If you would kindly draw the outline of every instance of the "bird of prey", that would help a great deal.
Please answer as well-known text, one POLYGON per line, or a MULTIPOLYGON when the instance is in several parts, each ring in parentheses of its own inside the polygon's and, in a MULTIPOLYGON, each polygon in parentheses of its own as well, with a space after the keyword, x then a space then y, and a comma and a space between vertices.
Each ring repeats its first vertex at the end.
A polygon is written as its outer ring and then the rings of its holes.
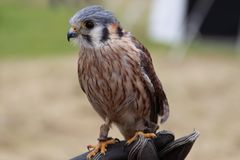
POLYGON ((75 40, 80 46, 80 51, 78 63, 78 73, 80 85, 83 91, 86 94, 89 101, 95 110, 105 122, 100 128, 99 143, 95 146, 88 146, 92 149, 88 156, 89 159, 99 152, 105 154, 107 145, 115 143, 116 139, 109 138, 108 133, 112 123, 116 125, 129 144, 136 140, 141 135, 150 138, 154 138, 157 129, 158 117, 161 116, 161 123, 165 122, 169 115, 169 107, 168 102, 160 81, 155 72, 150 54, 148 51, 131 33, 124 30, 117 19, 112 12, 106 10, 100 6, 89 6, 78 11, 69 21, 71 26, 68 32, 67 37, 68 41, 71 39, 75 40))

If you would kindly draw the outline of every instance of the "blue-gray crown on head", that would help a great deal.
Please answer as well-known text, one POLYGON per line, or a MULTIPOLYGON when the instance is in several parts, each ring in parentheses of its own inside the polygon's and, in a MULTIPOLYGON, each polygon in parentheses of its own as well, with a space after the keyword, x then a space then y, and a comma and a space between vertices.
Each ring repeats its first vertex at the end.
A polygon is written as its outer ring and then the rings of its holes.
POLYGON ((78 11, 70 20, 70 24, 80 23, 79 22, 81 21, 92 20, 97 23, 105 24, 114 23, 119 23, 115 16, 114 17, 113 13, 107 10, 106 10, 100 6, 90 6, 85 8, 84 8, 78 11))
POLYGON ((120 25, 119 21, 116 18, 113 13, 107 10, 106 10, 100 6, 90 6, 80 10, 71 18, 69 22, 72 27, 69 31, 67 37, 69 42, 70 37, 71 38, 75 38, 79 36, 79 34, 82 35, 87 36, 90 32, 91 29, 96 26, 100 26, 105 27, 110 24, 115 24, 120 25))

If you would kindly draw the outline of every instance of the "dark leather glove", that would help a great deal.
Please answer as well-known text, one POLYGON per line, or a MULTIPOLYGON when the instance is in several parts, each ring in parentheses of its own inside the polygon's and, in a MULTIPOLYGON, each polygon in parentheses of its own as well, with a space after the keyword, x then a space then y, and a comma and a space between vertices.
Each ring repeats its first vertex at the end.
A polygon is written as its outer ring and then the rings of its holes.
MULTIPOLYGON (((126 145, 126 141, 122 141, 113 145, 109 145, 108 148, 106 155, 97 154, 93 159, 94 160, 184 160, 190 151, 194 143, 198 137, 199 136, 199 132, 195 131, 192 133, 179 139, 175 140, 174 134, 168 131, 161 131, 157 133, 157 138, 153 139, 147 139, 143 137, 140 137, 139 140, 130 145, 126 145)), ((80 155, 76 157, 71 159, 72 160, 87 160, 86 156, 88 152, 85 153, 80 155)))

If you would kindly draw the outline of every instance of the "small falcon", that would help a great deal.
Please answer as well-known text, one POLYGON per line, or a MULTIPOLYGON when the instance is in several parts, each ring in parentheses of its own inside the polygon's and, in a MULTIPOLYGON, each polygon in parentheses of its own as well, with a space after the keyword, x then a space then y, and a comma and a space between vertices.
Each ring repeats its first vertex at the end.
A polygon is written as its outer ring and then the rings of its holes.
POLYGON ((149 138, 154 138, 158 125, 158 117, 161 116, 161 123, 165 122, 169 116, 169 107, 168 102, 160 81, 155 72, 150 54, 148 51, 131 33, 124 30, 114 15, 110 11, 106 10, 100 6, 90 6, 78 11, 70 20, 71 27, 67 35, 68 42, 72 38, 80 47, 80 51, 78 63, 78 75, 81 88, 86 95, 89 101, 95 110, 105 122, 100 128, 100 134, 98 139, 99 143, 95 146, 90 145, 91 151, 88 155, 89 160, 99 152, 103 154, 107 151, 107 145, 116 143, 118 140, 108 137, 108 133, 112 123, 116 125, 129 144, 137 140, 140 135, 149 138))

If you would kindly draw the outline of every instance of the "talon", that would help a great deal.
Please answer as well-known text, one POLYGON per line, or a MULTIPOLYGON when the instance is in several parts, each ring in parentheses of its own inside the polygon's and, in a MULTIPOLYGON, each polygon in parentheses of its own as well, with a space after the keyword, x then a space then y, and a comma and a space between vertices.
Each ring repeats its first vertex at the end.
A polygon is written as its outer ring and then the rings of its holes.
POLYGON ((92 145, 88 145, 87 148, 89 151, 94 148, 96 148, 96 146, 92 145))
POLYGON ((87 158, 89 160, 90 160, 99 152, 104 155, 106 154, 107 150, 107 146, 119 142, 119 140, 117 139, 110 139, 103 141, 104 140, 99 141, 98 145, 94 146, 95 145, 88 145, 87 147, 90 152, 88 153, 87 158), (92 149, 91 151, 89 150, 92 149))
POLYGON ((121 141, 117 138, 115 138, 116 143, 117 142, 119 142, 121 141))
POLYGON ((138 139, 140 135, 141 137, 141 135, 144 136, 146 138, 151 138, 152 139, 157 137, 155 133, 145 133, 141 131, 137 131, 139 132, 136 132, 134 136, 127 141, 128 146, 129 145, 138 139))

